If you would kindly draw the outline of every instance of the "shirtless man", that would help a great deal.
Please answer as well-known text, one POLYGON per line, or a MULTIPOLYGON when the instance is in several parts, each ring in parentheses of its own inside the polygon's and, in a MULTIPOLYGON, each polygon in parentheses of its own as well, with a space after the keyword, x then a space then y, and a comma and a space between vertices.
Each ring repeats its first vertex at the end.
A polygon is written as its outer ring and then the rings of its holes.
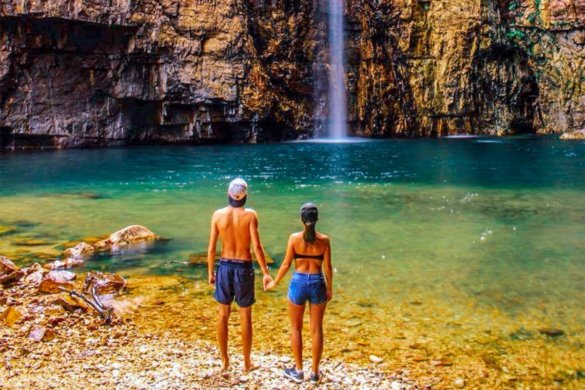
POLYGON ((229 206, 215 211, 212 218, 207 260, 208 264, 208 280, 210 285, 215 285, 215 298, 219 305, 218 332, 218 341, 222 357, 223 369, 227 369, 229 365, 228 346, 228 322, 231 311, 231 304, 234 298, 239 307, 242 330, 242 339, 245 371, 252 370, 250 357, 252 340, 252 325, 251 321, 252 305, 255 301, 254 280, 254 272, 250 247, 251 242, 257 260, 263 273, 263 284, 265 289, 272 280, 266 264, 265 253, 259 238, 258 227, 258 218, 255 211, 244 207, 247 196, 247 184, 243 179, 237 178, 232 181, 228 188, 228 196, 229 206), (218 236, 222 244, 221 256, 216 275, 214 266, 216 251, 216 247, 218 236))

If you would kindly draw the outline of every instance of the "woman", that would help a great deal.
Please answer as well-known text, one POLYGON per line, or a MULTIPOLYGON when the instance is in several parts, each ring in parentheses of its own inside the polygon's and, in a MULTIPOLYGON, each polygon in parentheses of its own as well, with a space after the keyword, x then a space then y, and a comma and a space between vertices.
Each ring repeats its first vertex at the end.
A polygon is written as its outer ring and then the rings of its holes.
POLYGON ((277 276, 273 282, 269 284, 268 289, 278 285, 290 268, 293 258, 295 262, 295 271, 292 277, 288 293, 288 308, 292 326, 291 339, 291 344, 295 362, 295 367, 284 369, 284 375, 300 384, 304 379, 302 352, 302 334, 303 318, 306 302, 309 301, 310 315, 310 328, 312 340, 312 365, 311 382, 317 383, 320 379, 319 366, 323 348, 323 319, 327 303, 332 297, 332 276, 330 242, 327 236, 316 231, 315 226, 318 219, 318 209, 313 203, 307 203, 301 207, 300 213, 304 231, 291 234, 288 242, 286 254, 277 276))

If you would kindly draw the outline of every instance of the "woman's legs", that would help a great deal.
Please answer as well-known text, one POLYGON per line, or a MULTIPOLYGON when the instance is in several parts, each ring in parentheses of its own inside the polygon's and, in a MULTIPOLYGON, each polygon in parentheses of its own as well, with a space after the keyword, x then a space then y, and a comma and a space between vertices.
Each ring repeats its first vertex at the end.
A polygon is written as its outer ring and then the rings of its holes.
POLYGON ((297 370, 303 370, 302 351, 302 334, 303 318, 305 307, 305 305, 296 305, 289 301, 288 306, 289 315, 291 320, 291 346, 294 357, 297 370))
POLYGON ((312 340, 312 372, 319 375, 319 366, 323 349, 323 319, 327 303, 321 304, 310 304, 310 328, 312 340))

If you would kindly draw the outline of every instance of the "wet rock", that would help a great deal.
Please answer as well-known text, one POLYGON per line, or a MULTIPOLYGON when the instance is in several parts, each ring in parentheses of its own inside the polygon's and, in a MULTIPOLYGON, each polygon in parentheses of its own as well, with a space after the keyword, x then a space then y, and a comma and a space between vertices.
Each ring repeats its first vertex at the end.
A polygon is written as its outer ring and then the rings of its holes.
POLYGON ((559 337, 565 335, 565 333, 563 330, 556 328, 542 328, 538 330, 540 333, 549 337, 559 337))
POLYGON ((66 271, 50 271, 44 275, 42 280, 39 286, 39 292, 46 293, 58 293, 62 291, 58 287, 69 289, 73 289, 74 285, 72 281, 76 278, 76 274, 66 271))
POLYGON ((94 255, 95 250, 93 246, 88 244, 84 242, 81 242, 74 247, 68 249, 64 251, 64 255, 66 258, 83 259, 87 259, 94 255))
POLYGON ((84 260, 77 258, 68 258, 64 260, 57 260, 53 262, 47 264, 43 267, 49 270, 68 269, 75 267, 80 266, 84 264, 84 260))
POLYGON ((92 288, 95 288, 95 292, 100 295, 119 293, 126 287, 126 281, 120 276, 116 274, 99 272, 95 271, 96 272, 89 272, 86 276, 83 289, 83 292, 90 293, 92 288))
POLYGON ((112 234, 106 239, 93 244, 96 251, 116 250, 118 248, 144 242, 154 241, 161 238, 145 227, 138 225, 131 225, 112 234))
POLYGON ((44 246, 49 245, 52 243, 48 241, 43 239, 31 238, 17 238, 12 241, 13 245, 20 246, 44 246))
POLYGON ((585 140, 585 130, 580 130, 582 131, 576 131, 563 133, 560 137, 561 140, 585 140))
POLYGON ((534 333, 524 328, 520 328, 510 334, 510 338, 513 340, 528 340, 534 337, 534 333))
POLYGON ((12 234, 18 231, 16 227, 8 226, 0 226, 0 236, 3 236, 12 234))

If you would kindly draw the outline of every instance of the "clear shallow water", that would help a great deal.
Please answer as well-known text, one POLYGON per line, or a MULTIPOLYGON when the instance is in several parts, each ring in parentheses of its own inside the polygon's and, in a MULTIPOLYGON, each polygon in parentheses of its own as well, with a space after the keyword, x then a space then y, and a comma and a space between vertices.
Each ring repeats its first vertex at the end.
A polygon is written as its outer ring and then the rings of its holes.
MULTIPOLYGON (((239 146, 155 147, 66 151, 30 154, 8 154, 0 156, 0 225, 16 227, 16 232, 0 236, 0 253, 16 256, 22 251, 60 253, 53 246, 69 240, 110 233, 129 224, 141 224, 172 241, 142 251, 97 259, 87 264, 90 269, 121 270, 125 276, 144 274, 178 274, 204 281, 204 269, 186 267, 189 254, 206 251, 209 219, 214 210, 226 204, 226 185, 234 176, 243 176, 250 184, 249 206, 259 211, 261 234, 266 250, 280 263, 288 235, 299 229, 298 210, 302 202, 313 201, 320 205, 321 217, 318 228, 332 237, 338 316, 371 315, 375 324, 371 343, 385 343, 396 325, 403 332, 410 327, 418 327, 413 336, 449 337, 453 343, 470 344, 470 330, 509 334, 519 328, 560 327, 583 345, 585 254, 585 142, 563 142, 548 138, 467 138, 463 139, 374 141, 361 143, 296 143, 239 146), (14 245, 23 237, 44 239, 48 243, 34 248, 14 245), (429 319, 442 325, 428 326, 429 319), (346 307, 356 309, 343 315, 346 307)), ((579 352, 576 365, 583 364, 582 346, 579 352)), ((284 300, 283 288, 276 294, 284 300)))

